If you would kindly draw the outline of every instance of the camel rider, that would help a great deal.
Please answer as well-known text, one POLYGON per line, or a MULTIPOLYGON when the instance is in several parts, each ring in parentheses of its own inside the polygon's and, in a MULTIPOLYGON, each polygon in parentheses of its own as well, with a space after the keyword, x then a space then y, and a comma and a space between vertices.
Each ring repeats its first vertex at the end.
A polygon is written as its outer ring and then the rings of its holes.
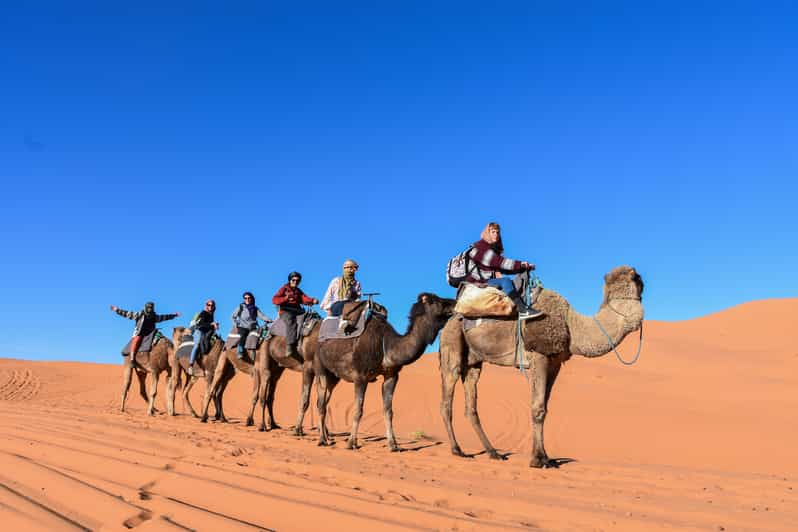
POLYGON ((200 335, 198 340, 196 340, 189 359, 189 364, 188 371, 189 375, 193 375, 193 365, 199 353, 207 353, 210 349, 210 345, 213 334, 218 328, 219 324, 214 321, 214 314, 216 305, 214 300, 210 299, 206 301, 204 309, 195 315, 191 321, 189 327, 190 334, 194 335, 195 331, 199 331, 200 335))
POLYGON ((305 313, 301 305, 313 305, 319 303, 318 299, 307 296, 299 287, 302 277, 299 272, 291 272, 288 276, 288 282, 279 289, 272 298, 272 302, 279 307, 279 314, 281 319, 285 322, 287 330, 286 335, 286 357, 298 356, 297 347, 298 338, 297 333, 297 317, 305 313))
POLYGON ((130 344, 130 358, 131 364, 135 366, 135 358, 142 339, 151 333, 155 330, 155 324, 164 321, 173 319, 180 316, 180 313, 168 314, 164 314, 160 315, 155 313, 155 306, 154 302, 146 302, 142 311, 137 312, 124 310, 112 305, 111 304, 110 309, 119 315, 136 321, 133 334, 130 344))
POLYGON ((258 317, 268 323, 272 321, 269 317, 262 313, 259 308, 255 305, 255 297, 249 290, 243 294, 243 302, 236 308, 231 317, 236 331, 240 336, 237 348, 237 359, 243 359, 246 352, 245 344, 249 333, 258 328, 258 317))
POLYGON ((543 312, 526 305, 521 296, 515 288, 510 277, 504 277, 500 274, 513 274, 536 269, 535 265, 525 261, 518 261, 501 256, 504 251, 499 223, 489 222, 481 233, 481 238, 472 245, 469 256, 473 264, 467 275, 466 282, 477 283, 484 283, 500 289, 512 299, 518 309, 519 319, 523 320, 542 316, 543 312))
MULTIPOLYGON (((362 296, 362 292, 361 283, 355 278, 355 274, 359 267, 357 263, 351 259, 346 259, 343 264, 342 269, 342 276, 333 278, 328 287, 321 303, 321 308, 326 311, 328 316, 341 316, 344 304, 349 301, 359 301, 362 296)), ((339 325, 339 330, 344 330, 348 325, 347 320, 341 319, 339 325)))

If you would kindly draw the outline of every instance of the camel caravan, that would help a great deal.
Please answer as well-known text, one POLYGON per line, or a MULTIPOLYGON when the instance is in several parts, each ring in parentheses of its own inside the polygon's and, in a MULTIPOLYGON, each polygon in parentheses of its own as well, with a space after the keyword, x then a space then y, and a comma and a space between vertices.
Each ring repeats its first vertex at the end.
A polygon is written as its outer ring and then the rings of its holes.
POLYGON ((355 275, 359 265, 352 259, 344 261, 342 274, 332 279, 322 301, 306 295, 299 287, 302 275, 293 271, 272 299, 280 313, 274 321, 260 311, 251 292, 246 292, 231 317, 233 326, 226 340, 218 335, 219 324, 214 320, 215 302, 209 299, 187 327, 175 327, 169 339, 154 326, 181 314, 155 314, 155 304, 149 301, 141 312, 130 312, 111 306, 112 311, 136 322, 133 336, 123 350, 124 367, 121 409, 123 413, 134 372, 138 378, 141 396, 148 402, 147 413, 152 416, 160 373, 167 374, 167 414, 175 415, 175 395, 182 388, 183 408, 206 423, 212 401, 216 421, 226 422, 222 401, 227 384, 240 372, 252 378, 252 399, 245 424, 254 426, 256 405, 260 404, 260 432, 279 428, 272 409, 278 383, 285 369, 302 373, 301 394, 293 433, 301 437, 314 379, 317 387, 318 446, 333 444, 326 426, 327 409, 333 392, 341 380, 354 384, 354 412, 346 448, 358 449, 358 434, 367 386, 381 377, 385 433, 390 451, 400 451, 393 428, 393 397, 402 368, 418 360, 440 333, 441 412, 453 455, 465 456, 455 437, 452 422, 452 401, 457 380, 463 383, 466 415, 490 458, 506 459, 490 442, 481 425, 477 407, 477 387, 483 363, 517 368, 527 375, 531 393, 532 453, 530 467, 550 467, 559 465, 546 454, 543 428, 552 388, 564 363, 573 356, 598 357, 613 351, 628 334, 639 330, 642 343, 643 303, 643 281, 633 267, 621 266, 604 275, 603 300, 593 317, 574 311, 565 299, 530 276, 535 264, 504 258, 499 224, 489 223, 478 241, 447 264, 447 282, 458 289, 456 299, 444 298, 431 293, 419 293, 411 308, 407 330, 401 335, 387 322, 388 310, 373 299, 376 293, 364 293, 355 275), (202 378, 206 384, 199 413, 191 404, 188 391, 202 378), (324 318, 312 309, 317 303, 326 314, 324 318))

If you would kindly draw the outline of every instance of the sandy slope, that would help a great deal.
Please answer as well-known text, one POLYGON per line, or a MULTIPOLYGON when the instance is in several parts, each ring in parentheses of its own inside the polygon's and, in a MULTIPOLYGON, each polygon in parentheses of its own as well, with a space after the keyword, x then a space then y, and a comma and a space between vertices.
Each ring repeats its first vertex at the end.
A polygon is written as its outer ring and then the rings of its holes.
MULTIPOLYGON (((203 425, 188 416, 146 418, 142 399, 134 394, 127 414, 118 413, 121 367, 108 365, 0 360, 0 517, 4 530, 43 529, 309 529, 483 529, 498 528, 609 529, 798 530, 798 391, 797 298, 750 303, 701 319, 674 323, 646 322, 643 357, 637 366, 623 368, 611 355, 598 360, 574 359, 566 365, 554 391, 547 423, 547 448, 552 457, 572 459, 558 470, 534 470, 527 467, 531 445, 527 384, 517 371, 488 366, 479 385, 481 418, 496 447, 510 454, 507 462, 495 462, 478 453, 472 460, 451 457, 438 411, 439 387, 436 356, 427 356, 403 372, 394 405, 397 433, 406 452, 391 455, 385 446, 378 385, 369 387, 360 451, 347 451, 342 445, 351 415, 352 385, 340 385, 333 400, 332 428, 339 443, 333 448, 317 448, 314 430, 307 438, 295 439, 285 429, 264 434, 241 424, 249 393, 248 376, 237 376, 228 392, 225 408, 233 423, 203 425)), ((299 379, 291 373, 279 384, 276 414, 286 427, 295 419, 299 379)), ((479 443, 462 413, 462 395, 458 388, 455 427, 466 452, 480 453, 479 443)), ((636 349, 636 337, 627 340, 621 350, 628 355, 636 349)), ((164 382, 156 404, 163 410, 164 382)))

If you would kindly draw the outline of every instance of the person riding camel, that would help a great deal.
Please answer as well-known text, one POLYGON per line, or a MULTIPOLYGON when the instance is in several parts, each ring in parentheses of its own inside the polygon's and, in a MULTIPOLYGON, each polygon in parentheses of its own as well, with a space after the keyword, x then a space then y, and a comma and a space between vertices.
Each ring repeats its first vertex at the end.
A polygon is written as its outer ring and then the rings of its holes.
POLYGON ((298 357, 297 344, 298 340, 297 329, 297 318, 305 313, 301 305, 312 305, 320 303, 318 299, 307 296, 299 287, 302 277, 299 272, 291 272, 288 276, 288 282, 279 289, 272 298, 272 302, 279 307, 279 317, 285 322, 287 330, 286 335, 286 357, 298 357))
POLYGON ((257 329, 259 318, 268 323, 272 321, 269 317, 262 313, 259 308, 255 305, 255 296, 248 291, 243 294, 243 302, 236 308, 231 317, 236 331, 240 336, 237 347, 237 359, 242 360, 246 353, 246 340, 250 332, 257 329))
POLYGON ((514 274, 534 270, 536 266, 526 261, 520 261, 507 258, 502 255, 504 251, 499 223, 489 222, 482 231, 480 240, 474 243, 468 254, 474 266, 467 273, 466 282, 486 284, 500 289, 512 299, 518 310, 518 316, 520 320, 524 320, 541 316, 543 312, 526 305, 520 293, 516 290, 511 278, 502 276, 501 274, 514 274))
POLYGON ((195 315, 191 321, 188 329, 193 336, 196 330, 200 333, 199 338, 196 340, 189 359, 188 374, 193 376, 193 365, 199 353, 207 354, 210 350, 211 341, 214 332, 218 329, 219 325, 214 319, 214 314, 216 305, 214 300, 210 299, 206 301, 204 309, 195 315))
MULTIPOLYGON (((321 308, 326 311, 328 316, 341 316, 344 304, 350 301, 359 301, 362 297, 362 289, 361 284, 355 277, 355 273, 359 269, 359 265, 353 259, 346 259, 343 264, 342 269, 342 276, 333 278, 330 283, 321 304, 321 308)), ((339 330, 343 331, 349 324, 346 319, 341 319, 339 325, 339 330)))
POLYGON ((131 364, 135 367, 136 363, 135 358, 143 338, 147 336, 155 330, 155 324, 164 321, 170 320, 180 316, 179 312, 172 314, 164 314, 160 315, 155 313, 155 306, 154 302, 146 302, 142 311, 137 312, 124 310, 112 305, 111 304, 110 309, 119 315, 136 321, 129 351, 131 364))

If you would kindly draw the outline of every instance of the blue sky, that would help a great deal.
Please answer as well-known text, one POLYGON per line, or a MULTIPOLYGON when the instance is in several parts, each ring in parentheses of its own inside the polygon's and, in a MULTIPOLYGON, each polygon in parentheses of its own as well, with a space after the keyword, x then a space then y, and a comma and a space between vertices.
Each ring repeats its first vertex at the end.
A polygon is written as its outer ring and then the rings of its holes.
POLYGON ((538 2, 203 3, 30 2, 5 5, 0 16, 0 171, 4 196, 0 217, 1 356, 116 362, 133 324, 110 313, 109 304, 136 310, 152 298, 161 312, 195 313, 207 297, 216 298, 224 331, 244 289, 253 291, 267 314, 275 314, 269 300, 291 270, 302 271, 306 293, 319 297, 346 257, 358 259, 364 290, 381 292, 395 326, 404 332, 409 306, 422 290, 451 296, 443 275, 446 261, 476 239, 487 220, 502 223, 507 256, 536 263, 545 285, 564 294, 578 311, 591 314, 600 303, 603 274, 621 263, 635 266, 644 277, 647 318, 663 320, 690 319, 754 299, 798 296, 795 272, 798 224, 795 213, 798 128, 795 7, 785 2, 538 2))

